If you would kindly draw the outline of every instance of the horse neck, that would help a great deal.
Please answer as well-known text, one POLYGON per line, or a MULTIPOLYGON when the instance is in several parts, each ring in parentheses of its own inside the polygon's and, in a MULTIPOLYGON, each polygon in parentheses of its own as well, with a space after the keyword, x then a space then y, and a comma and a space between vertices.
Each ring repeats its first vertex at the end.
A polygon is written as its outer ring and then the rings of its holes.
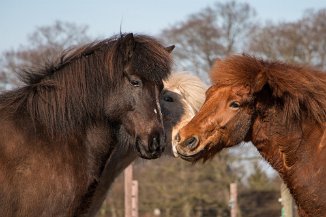
POLYGON ((289 126, 283 122, 282 117, 275 112, 264 118, 258 118, 253 122, 252 141, 260 153, 281 175, 286 172, 286 170, 292 166, 297 162, 300 161, 299 155, 303 152, 310 155, 314 154, 313 150, 316 150, 317 146, 321 141, 315 139, 311 143, 305 142, 312 137, 317 137, 321 138, 324 131, 324 127, 312 122, 301 123, 295 126, 289 126))
POLYGON ((126 148, 122 148, 121 149, 122 145, 117 145, 117 147, 113 150, 112 154, 108 160, 106 164, 102 174, 99 180, 99 183, 93 196, 91 202, 90 206, 88 210, 83 217, 95 217, 104 201, 110 188, 114 181, 124 169, 134 161, 137 157, 136 152, 130 147, 126 148))
POLYGON ((323 180, 326 175, 326 171, 322 168, 326 161, 326 124, 317 124, 314 122, 305 122, 296 127, 289 127, 280 124, 282 123, 281 117, 276 114, 271 114, 269 118, 263 120, 258 118, 254 121, 252 136, 252 141, 260 153, 280 175, 294 197, 298 206, 302 206, 304 210, 314 214, 313 216, 322 216, 319 211, 321 207, 326 208, 324 201, 326 200, 326 191, 321 191, 317 189, 324 189, 323 183, 319 180, 323 180), (314 204, 306 204, 306 194, 310 195, 309 199, 313 199, 313 195, 318 196, 314 204))
POLYGON ((284 138, 281 140, 275 137, 279 135, 274 135, 271 131, 271 127, 272 129, 274 124, 271 120, 271 122, 267 122, 259 119, 255 119, 253 126, 252 137, 251 141, 257 149, 263 158, 269 162, 274 169, 278 171, 281 175, 284 174, 285 164, 285 162, 283 156, 283 152, 281 151, 281 147, 283 147, 289 142, 288 139, 284 138))

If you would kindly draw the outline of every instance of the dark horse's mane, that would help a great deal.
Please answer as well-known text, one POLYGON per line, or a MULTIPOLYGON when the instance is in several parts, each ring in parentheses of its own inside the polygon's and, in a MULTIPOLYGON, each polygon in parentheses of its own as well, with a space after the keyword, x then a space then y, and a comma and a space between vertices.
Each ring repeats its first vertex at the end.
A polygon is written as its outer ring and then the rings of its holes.
POLYGON ((252 94, 256 94, 268 85, 272 92, 271 98, 272 96, 279 104, 286 120, 302 120, 307 117, 319 123, 326 122, 326 73, 309 67, 292 65, 274 61, 267 61, 246 55, 234 55, 221 61, 218 60, 212 70, 211 76, 213 84, 233 86, 241 85, 249 87, 252 94))
MULTIPOLYGON (((114 88, 118 88, 122 81, 124 72, 124 66, 126 58, 124 38, 126 38, 127 34, 121 34, 102 41, 92 43, 64 51, 61 56, 54 61, 43 66, 37 68, 25 70, 20 73, 21 80, 25 83, 22 87, 4 93, 0 95, 0 112, 5 110, 8 114, 25 114, 31 118, 32 126, 41 126, 45 129, 47 134, 53 136, 59 133, 67 135, 71 130, 76 129, 83 130, 87 124, 91 123, 94 119, 103 118, 105 94, 107 94, 114 88)), ((171 60, 169 53, 165 51, 160 43, 151 37, 143 35, 134 35, 133 54, 129 63, 133 66, 135 70, 139 75, 143 79, 158 83, 167 77, 170 70, 171 60), (145 66, 140 63, 145 62, 152 63, 145 66)))

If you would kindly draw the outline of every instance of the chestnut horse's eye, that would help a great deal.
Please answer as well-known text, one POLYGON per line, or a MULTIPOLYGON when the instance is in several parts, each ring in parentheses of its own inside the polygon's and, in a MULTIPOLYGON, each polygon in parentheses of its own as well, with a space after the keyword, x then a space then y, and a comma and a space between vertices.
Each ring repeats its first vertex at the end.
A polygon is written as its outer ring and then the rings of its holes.
POLYGON ((142 84, 140 80, 130 80, 130 82, 133 86, 138 87, 140 87, 142 84))
POLYGON ((174 99, 170 96, 164 96, 163 99, 164 101, 169 102, 174 102, 174 99))
POLYGON ((234 101, 230 103, 230 107, 234 109, 236 109, 240 108, 240 104, 241 103, 234 101))

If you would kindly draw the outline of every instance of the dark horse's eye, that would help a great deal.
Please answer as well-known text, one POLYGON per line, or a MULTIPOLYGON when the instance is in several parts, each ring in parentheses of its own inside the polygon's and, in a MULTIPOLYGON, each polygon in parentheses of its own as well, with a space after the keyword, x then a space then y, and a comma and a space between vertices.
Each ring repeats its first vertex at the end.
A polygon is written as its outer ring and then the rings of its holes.
POLYGON ((140 87, 142 83, 141 82, 140 80, 131 80, 130 82, 133 86, 138 87, 140 87))
POLYGON ((164 96, 163 99, 164 101, 169 102, 174 102, 174 99, 170 96, 164 96))
POLYGON ((240 104, 241 103, 234 101, 230 103, 230 107, 234 109, 236 109, 240 108, 240 104))

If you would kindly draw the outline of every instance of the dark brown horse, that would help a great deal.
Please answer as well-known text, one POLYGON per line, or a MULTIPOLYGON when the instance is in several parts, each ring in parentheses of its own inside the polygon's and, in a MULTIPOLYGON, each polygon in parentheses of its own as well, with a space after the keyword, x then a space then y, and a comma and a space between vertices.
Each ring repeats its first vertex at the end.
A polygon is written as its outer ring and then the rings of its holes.
POLYGON ((206 93, 206 100, 202 108, 192 120, 180 131, 178 136, 179 142, 176 148, 179 155, 184 159, 192 161, 211 158, 221 149, 233 146, 243 142, 252 142, 261 154, 279 173, 289 188, 300 210, 301 216, 326 217, 326 90, 326 74, 311 68, 284 64, 279 62, 268 62, 244 55, 234 55, 222 61, 217 61, 212 70, 212 86, 206 93))
POLYGON ((123 34, 106 40, 86 45, 66 52, 55 62, 41 69, 26 71, 21 74, 25 85, 19 88, 0 95, 0 215, 6 217, 79 216, 86 212, 101 175, 106 162, 115 147, 119 148, 126 145, 132 145, 141 157, 148 159, 159 157, 164 148, 164 140, 162 120, 159 102, 159 94, 163 86, 163 81, 170 73, 171 61, 170 52, 173 47, 165 48, 156 40, 144 35, 123 34))

